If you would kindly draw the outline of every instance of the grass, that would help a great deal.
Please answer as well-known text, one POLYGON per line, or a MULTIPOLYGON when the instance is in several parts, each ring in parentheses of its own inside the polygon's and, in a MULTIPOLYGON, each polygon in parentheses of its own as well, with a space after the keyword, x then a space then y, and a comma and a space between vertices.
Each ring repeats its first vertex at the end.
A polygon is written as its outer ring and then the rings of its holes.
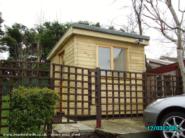
MULTIPOLYGON (((1 125, 8 125, 9 110, 2 110, 1 118, 2 117, 8 117, 6 119, 2 119, 1 121, 1 125)), ((2 98, 3 102, 2 105, 2 109, 6 109, 9 108, 9 96, 3 96, 2 98)), ((5 133, 3 134, 8 133, 9 133, 9 128, 8 127, 6 128, 1 128, 1 129, 0 133, 2 134, 5 133)))

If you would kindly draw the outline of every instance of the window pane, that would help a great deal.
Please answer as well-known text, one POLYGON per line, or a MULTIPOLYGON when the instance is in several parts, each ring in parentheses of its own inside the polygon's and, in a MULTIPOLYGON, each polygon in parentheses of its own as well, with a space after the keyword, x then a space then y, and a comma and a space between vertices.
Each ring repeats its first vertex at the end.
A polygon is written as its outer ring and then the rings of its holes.
POLYGON ((110 48, 107 48, 99 47, 99 52, 98 50, 99 58, 99 67, 102 69, 110 69, 110 62, 111 64, 110 59, 110 48))
POLYGON ((122 48, 114 48, 114 60, 113 58, 114 62, 114 69, 117 70, 124 71, 125 69, 125 50, 122 48))

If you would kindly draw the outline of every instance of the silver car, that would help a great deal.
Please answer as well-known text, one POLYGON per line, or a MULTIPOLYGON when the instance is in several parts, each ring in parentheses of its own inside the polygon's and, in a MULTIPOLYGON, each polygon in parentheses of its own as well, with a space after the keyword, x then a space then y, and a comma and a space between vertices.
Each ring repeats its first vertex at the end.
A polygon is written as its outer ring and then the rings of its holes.
POLYGON ((179 96, 169 97, 167 98, 159 99, 147 106, 147 107, 144 112, 144 118, 145 126, 151 130, 154 131, 159 130, 161 137, 166 138, 185 138, 185 95, 181 95, 179 96), (165 128, 171 128, 169 129, 163 129, 165 128), (177 128, 175 129, 170 129, 172 128, 177 128), (160 127, 160 131, 159 129, 160 127))

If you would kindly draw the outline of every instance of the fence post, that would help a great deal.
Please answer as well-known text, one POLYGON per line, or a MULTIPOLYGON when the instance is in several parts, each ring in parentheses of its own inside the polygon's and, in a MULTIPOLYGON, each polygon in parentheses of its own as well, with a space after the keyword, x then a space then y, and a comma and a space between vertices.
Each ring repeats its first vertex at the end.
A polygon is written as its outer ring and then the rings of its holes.
POLYGON ((50 77, 48 86, 49 86, 50 89, 54 90, 54 78, 52 77, 50 77))
POLYGON ((3 89, 2 91, 3 86, 2 82, 3 78, 1 78, 2 72, 2 70, 0 70, 0 135, 1 133, 2 119, 2 106, 3 100, 2 102, 2 97, 3 89))
POLYGON ((55 64, 50 64, 50 70, 49 74, 50 72, 50 77, 49 88, 53 90, 54 90, 55 80, 55 64))
POLYGON ((96 68, 95 71, 95 87, 96 101, 96 128, 101 128, 101 77, 100 68, 96 68))
POLYGON ((47 133, 46 131, 47 135, 47 138, 51 138, 52 136, 51 137, 52 133, 52 122, 51 122, 47 124, 47 133))
POLYGON ((88 69, 88 115, 90 116, 91 111, 92 99, 92 80, 91 71, 92 70, 88 69))
MULTIPOLYGON (((54 74, 55 69, 55 65, 53 64, 51 64, 50 66, 50 70, 49 74, 50 72, 49 86, 50 89, 54 90, 54 78, 55 72, 54 74)), ((52 123, 53 119, 52 118, 51 122, 46 124, 46 130, 47 138, 51 138, 52 136, 51 137, 52 133, 52 127, 53 121, 52 123)))
POLYGON ((147 87, 147 74, 145 71, 142 76, 143 84, 142 83, 143 87, 143 108, 145 109, 148 103, 147 100, 148 100, 148 96, 147 92, 148 94, 147 87))
POLYGON ((175 95, 182 94, 183 85, 182 82, 182 77, 178 75, 177 77, 176 75, 176 88, 175 95))

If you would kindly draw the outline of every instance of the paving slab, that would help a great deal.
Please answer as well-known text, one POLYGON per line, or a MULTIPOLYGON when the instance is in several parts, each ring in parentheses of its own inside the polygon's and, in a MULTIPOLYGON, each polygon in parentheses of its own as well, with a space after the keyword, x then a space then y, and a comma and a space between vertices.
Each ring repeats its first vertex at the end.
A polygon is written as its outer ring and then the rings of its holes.
POLYGON ((78 123, 70 124, 59 124, 53 125, 53 131, 55 131, 57 133, 73 133, 71 132, 78 133, 91 133, 95 131, 95 128, 90 127, 79 122, 78 123))
POLYGON ((74 124, 62 124, 54 125, 53 128, 53 132, 56 134, 64 134, 70 134, 69 136, 72 134, 77 134, 76 137, 79 138, 159 138, 159 135, 155 133, 147 131, 144 126, 143 119, 141 118, 131 118, 133 119, 128 118, 126 119, 116 119, 102 120, 102 128, 96 128, 96 120, 80 121, 78 123, 74 124))
POLYGON ((140 132, 142 133, 138 133, 132 134, 133 133, 129 134, 123 134, 116 137, 117 138, 160 138, 160 137, 159 133, 153 132, 140 132))
MULTIPOLYGON (((159 134, 154 132, 150 132, 145 129, 143 121, 143 120, 142 116, 141 118, 132 118, 116 119, 102 120, 102 128, 98 129, 95 130, 96 134, 100 137, 111 138, 160 138, 159 134)), ((96 126, 96 122, 93 120, 89 121, 84 121, 80 122, 92 128, 96 126)))
MULTIPOLYGON (((98 129, 99 130, 106 132, 112 133, 115 134, 122 134, 135 133, 146 132, 146 130, 144 126, 143 119, 141 118, 131 118, 133 119, 128 118, 126 119, 116 119, 102 120, 102 128, 98 129)), ((95 128, 96 124, 97 123, 93 120, 89 121, 83 121, 79 122, 90 127, 95 128)))

